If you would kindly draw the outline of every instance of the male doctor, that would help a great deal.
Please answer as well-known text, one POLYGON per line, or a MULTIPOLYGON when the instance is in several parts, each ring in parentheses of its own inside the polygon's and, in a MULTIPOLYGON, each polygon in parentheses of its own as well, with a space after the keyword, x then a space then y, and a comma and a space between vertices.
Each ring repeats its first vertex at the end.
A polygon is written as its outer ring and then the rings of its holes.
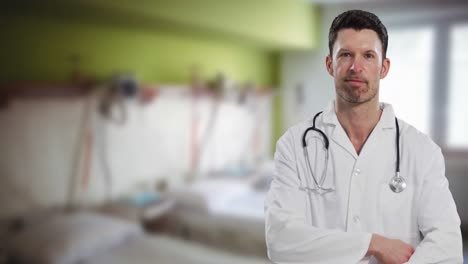
POLYGON ((388 39, 386 28, 375 14, 359 10, 352 10, 343 13, 334 19, 329 32, 329 54, 326 58, 326 70, 334 78, 336 97, 323 112, 308 120, 289 129, 278 141, 275 156, 275 175, 265 202, 266 228, 266 239, 269 258, 275 263, 328 263, 332 264, 369 263, 397 264, 406 263, 462 263, 462 244, 459 217, 445 175, 444 160, 440 149, 431 139, 400 119, 396 119, 391 104, 379 103, 379 82, 388 74, 390 62, 386 55, 388 39), (317 130, 308 130, 303 144, 304 132, 314 124, 317 130))

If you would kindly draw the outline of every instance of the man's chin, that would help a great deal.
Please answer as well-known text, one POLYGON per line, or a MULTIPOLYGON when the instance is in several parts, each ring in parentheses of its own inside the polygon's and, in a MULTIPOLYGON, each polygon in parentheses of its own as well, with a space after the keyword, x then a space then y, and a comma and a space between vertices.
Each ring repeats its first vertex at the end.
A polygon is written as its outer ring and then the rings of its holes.
POLYGON ((349 94, 344 98, 348 103, 358 105, 369 102, 370 101, 375 97, 373 96, 366 96, 363 94, 356 95, 354 94, 349 94))

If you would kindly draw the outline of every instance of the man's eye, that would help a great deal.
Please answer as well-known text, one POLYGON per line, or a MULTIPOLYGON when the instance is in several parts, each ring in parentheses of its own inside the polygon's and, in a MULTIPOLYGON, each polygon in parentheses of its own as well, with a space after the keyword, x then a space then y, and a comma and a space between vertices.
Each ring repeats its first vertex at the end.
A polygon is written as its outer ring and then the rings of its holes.
POLYGON ((349 57, 352 55, 349 53, 343 53, 342 52, 341 57, 349 57))
POLYGON ((367 54, 364 56, 368 59, 370 59, 374 58, 374 55, 370 53, 368 54, 367 54))

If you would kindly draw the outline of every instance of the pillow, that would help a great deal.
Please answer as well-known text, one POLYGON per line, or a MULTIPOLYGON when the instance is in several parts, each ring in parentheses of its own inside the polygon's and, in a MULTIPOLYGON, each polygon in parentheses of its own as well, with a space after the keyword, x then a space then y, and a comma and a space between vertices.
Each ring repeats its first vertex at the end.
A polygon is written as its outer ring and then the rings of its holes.
POLYGON ((7 241, 7 249, 14 258, 26 263, 69 264, 77 263, 90 257, 96 254, 110 249, 122 243, 128 238, 142 233, 141 227, 134 223, 95 213, 82 211, 80 212, 53 214, 41 219, 37 219, 37 222, 31 221, 25 221, 29 223, 7 241))

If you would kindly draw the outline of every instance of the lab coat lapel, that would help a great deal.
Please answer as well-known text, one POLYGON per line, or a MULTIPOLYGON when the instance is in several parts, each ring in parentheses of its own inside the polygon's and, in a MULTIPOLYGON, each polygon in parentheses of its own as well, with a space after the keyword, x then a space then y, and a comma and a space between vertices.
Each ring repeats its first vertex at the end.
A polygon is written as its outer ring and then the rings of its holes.
POLYGON ((361 151, 360 156, 363 157, 363 156, 372 155, 373 149, 380 144, 381 146, 381 142, 378 142, 385 138, 383 134, 386 130, 395 128, 395 116, 392 108, 390 104, 380 103, 380 107, 383 111, 381 117, 379 121, 375 127, 366 141, 361 151))
POLYGON ((342 127, 340 123, 334 130, 332 136, 333 141, 334 141, 340 146, 344 149, 352 156, 356 159, 358 158, 358 155, 355 149, 346 133, 342 127))
POLYGON ((335 103, 333 100, 324 111, 323 122, 326 126, 327 124, 332 126, 330 133, 328 134, 331 140, 348 152, 351 156, 357 159, 358 156, 351 142, 346 133, 339 122, 336 115, 335 107, 335 103))
MULTIPOLYGON (((358 159, 358 155, 348 136, 339 122, 336 115, 335 107, 335 103, 333 100, 327 107, 324 111, 323 120, 324 125, 332 125, 333 127, 329 134, 330 135, 330 139, 345 150, 352 156, 356 159, 358 159)), ((394 120, 395 116, 392 106, 390 104, 382 103, 381 102, 380 106, 383 110, 381 118, 369 137, 365 143, 361 152, 361 156, 371 152, 372 149, 378 144, 377 140, 381 138, 382 129, 395 128, 394 120)))
POLYGON ((372 153, 372 151, 379 143, 380 142, 377 142, 382 140, 382 134, 383 132, 380 126, 380 121, 374 128, 364 144, 359 155, 361 158, 367 156, 367 155, 372 153))

